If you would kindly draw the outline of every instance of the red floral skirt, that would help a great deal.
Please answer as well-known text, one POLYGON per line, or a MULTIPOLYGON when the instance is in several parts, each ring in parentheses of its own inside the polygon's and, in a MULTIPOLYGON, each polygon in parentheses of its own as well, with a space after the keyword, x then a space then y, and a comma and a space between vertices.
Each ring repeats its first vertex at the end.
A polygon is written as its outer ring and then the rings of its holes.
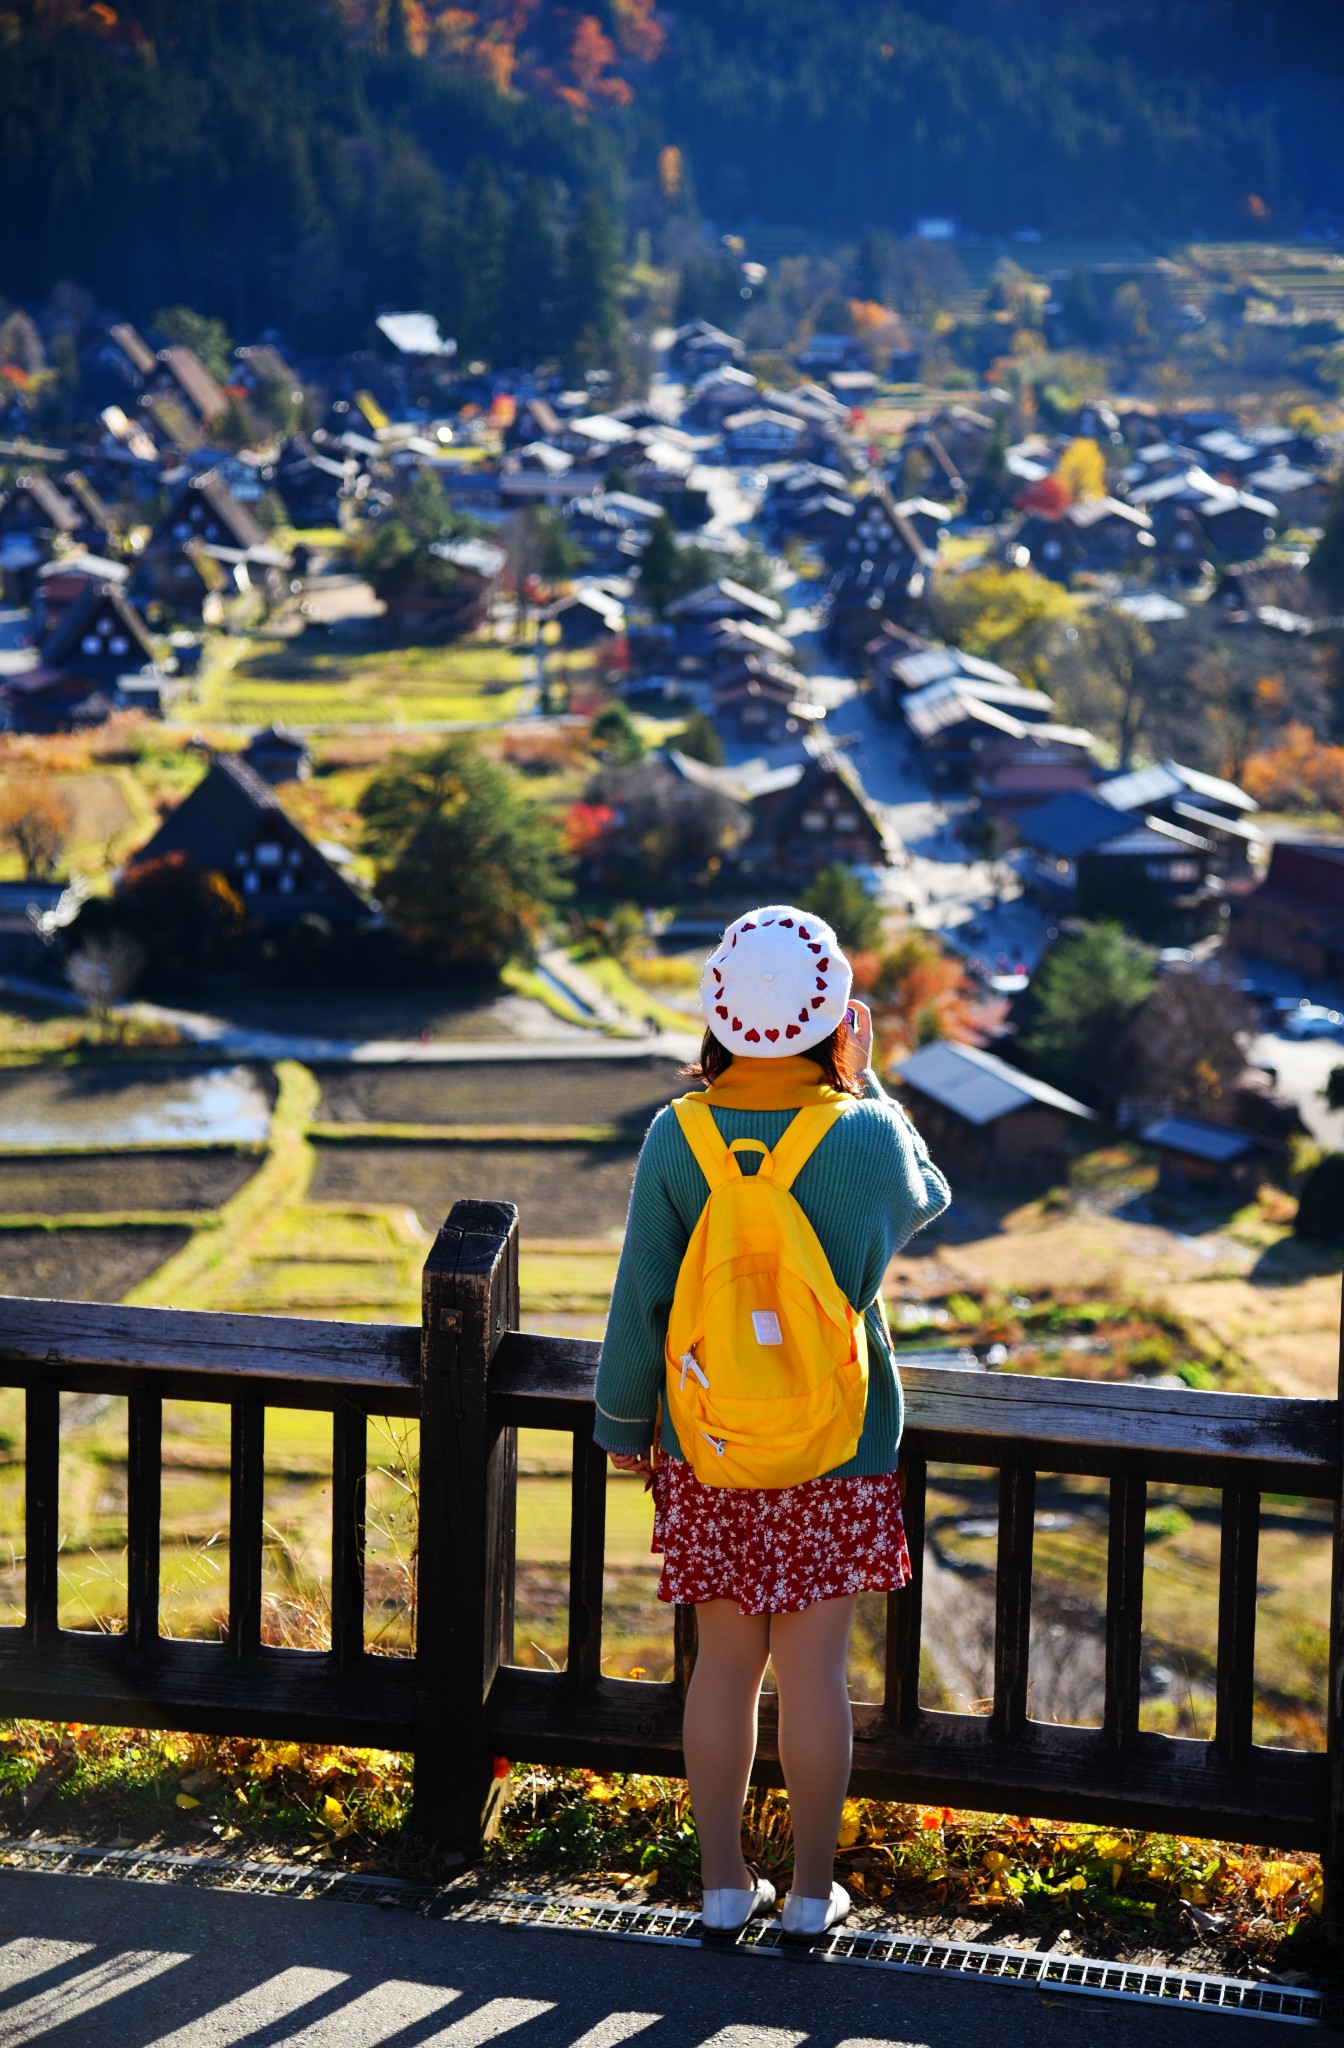
POLYGON ((734 1599, 744 1615, 795 1612, 817 1601, 865 1591, 896 1591, 910 1581, 911 1571, 897 1474, 811 1480, 787 1489, 720 1488, 702 1485, 687 1462, 664 1456, 655 1473, 653 1551, 664 1557, 657 1597, 667 1603, 698 1604, 717 1599, 734 1599))

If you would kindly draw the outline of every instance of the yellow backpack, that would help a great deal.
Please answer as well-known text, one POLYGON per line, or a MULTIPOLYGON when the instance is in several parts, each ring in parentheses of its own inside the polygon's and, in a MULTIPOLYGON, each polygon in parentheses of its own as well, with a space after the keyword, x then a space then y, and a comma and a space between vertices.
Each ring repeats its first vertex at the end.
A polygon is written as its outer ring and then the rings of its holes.
POLYGON ((865 1326, 839 1289, 813 1227, 790 1191, 794 1178, 849 1104, 842 1102, 807 1106, 796 1113, 773 1152, 757 1139, 723 1142, 704 1096, 686 1096, 672 1104, 682 1130, 709 1184, 709 1194, 683 1259, 671 1308, 666 1349, 666 1404, 683 1452, 701 1483, 727 1487, 785 1488, 819 1476, 854 1457, 863 1425, 869 1375, 865 1326), (749 1150, 764 1154, 755 1175, 743 1175, 736 1155, 749 1150))

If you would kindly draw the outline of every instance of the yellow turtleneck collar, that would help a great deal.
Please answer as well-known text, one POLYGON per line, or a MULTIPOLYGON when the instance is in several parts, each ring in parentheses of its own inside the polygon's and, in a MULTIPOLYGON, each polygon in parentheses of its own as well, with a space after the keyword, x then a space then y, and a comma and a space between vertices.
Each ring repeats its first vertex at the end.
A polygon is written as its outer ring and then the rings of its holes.
POLYGON ((815 1104, 848 1099, 844 1091, 837 1090, 827 1081, 820 1067, 804 1054, 790 1054, 769 1058, 735 1056, 729 1069, 707 1089, 707 1100, 713 1108, 764 1110, 796 1109, 815 1104))

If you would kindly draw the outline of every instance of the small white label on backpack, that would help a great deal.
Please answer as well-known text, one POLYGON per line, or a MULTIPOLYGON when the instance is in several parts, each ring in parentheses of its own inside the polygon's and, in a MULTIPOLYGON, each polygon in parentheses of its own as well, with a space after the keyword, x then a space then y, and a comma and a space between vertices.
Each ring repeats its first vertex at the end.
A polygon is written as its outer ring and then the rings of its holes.
POLYGON ((779 1319, 776 1312, 768 1310, 752 1311, 752 1319, 755 1336, 758 1343, 763 1346, 783 1345, 783 1339, 779 1319))

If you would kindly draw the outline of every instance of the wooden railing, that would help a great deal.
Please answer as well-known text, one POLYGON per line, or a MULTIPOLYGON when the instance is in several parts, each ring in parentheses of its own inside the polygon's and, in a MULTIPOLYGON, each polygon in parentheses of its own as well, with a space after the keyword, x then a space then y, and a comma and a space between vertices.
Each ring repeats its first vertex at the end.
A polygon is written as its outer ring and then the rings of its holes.
MULTIPOLYGON (((681 1700, 694 1653, 693 1609, 677 1611, 675 1676, 662 1685, 601 1674, 606 1467, 591 1438, 597 1345, 518 1332, 518 1214, 508 1203, 459 1202, 439 1234, 424 1270, 422 1329, 0 1299, 0 1382, 27 1388, 27 1594, 23 1626, 0 1630, 0 1713, 413 1748, 418 1826, 470 1852, 480 1847, 498 1793, 493 1758, 679 1773, 681 1700), (160 1405, 166 1396, 229 1402, 232 1409, 229 1620, 221 1643, 165 1640, 158 1631, 160 1405), (333 1415, 332 1627, 329 1653, 273 1648, 260 1642, 264 1420, 266 1406, 327 1408, 333 1415), (124 1635, 63 1631, 57 1621, 59 1393, 66 1388, 129 1395, 128 1616, 124 1635), (573 1444, 568 1653, 563 1671, 512 1666, 517 1426, 570 1432, 573 1444), (365 1431, 369 1414, 418 1416, 421 1429, 415 1657, 369 1656, 363 1640, 365 1431)), ((915 1584, 888 1602, 884 1700, 855 1707, 855 1790, 889 1797, 1151 1827, 1323 1852, 1333 1921, 1344 1922, 1344 1559, 1340 1403, 914 1367, 906 1370, 905 1509, 915 1584), (1326 1750, 1296 1752, 1255 1743, 1252 1728, 1259 1506, 1263 1491, 1329 1500, 1335 1508, 1326 1750), (1206 1742, 1140 1728, 1145 1503, 1150 1481, 1217 1488, 1222 1502, 1215 1732, 1206 1742), (1035 1483, 1038 1473, 1093 1475, 1110 1481, 1104 1713, 1098 1729, 1033 1720, 1028 1698, 1035 1483), (987 1715, 933 1711, 919 1702, 925 1472, 930 1459, 999 1470, 993 1702, 987 1715)), ((778 1781, 773 1701, 763 1701, 759 1778, 778 1781)))

